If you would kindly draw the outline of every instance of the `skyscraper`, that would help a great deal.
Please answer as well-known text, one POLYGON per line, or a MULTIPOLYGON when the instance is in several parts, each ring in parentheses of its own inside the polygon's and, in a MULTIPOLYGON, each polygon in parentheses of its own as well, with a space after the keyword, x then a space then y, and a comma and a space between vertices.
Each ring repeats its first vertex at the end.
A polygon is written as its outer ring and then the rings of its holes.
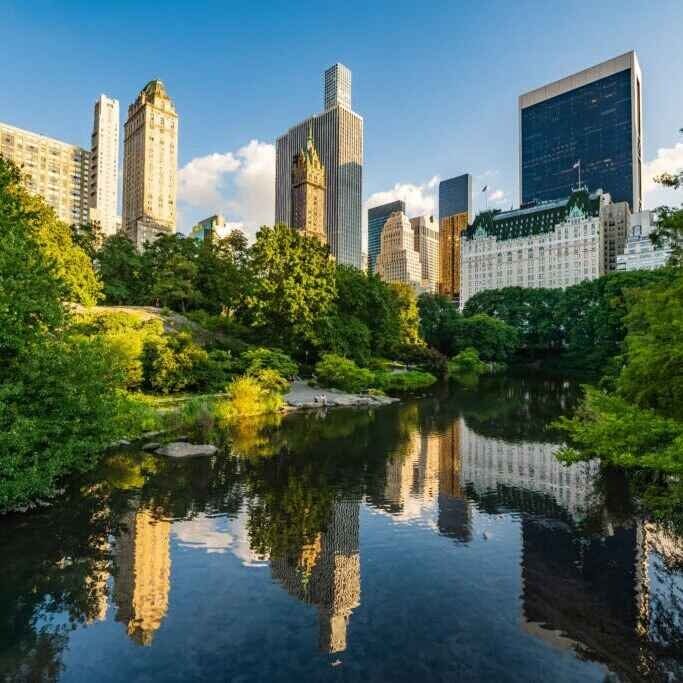
POLYGON ((290 224, 292 215, 292 163, 295 155, 306 146, 308 135, 311 129, 314 144, 326 173, 326 193, 325 197, 326 215, 325 225, 328 244, 338 263, 352 265, 361 269, 362 230, 361 209, 363 151, 363 118, 351 110, 351 73, 344 65, 336 64, 324 73, 324 111, 298 123, 276 140, 276 197, 275 216, 276 222, 290 224))
POLYGON ((468 173, 439 182, 439 257, 440 261, 439 284, 439 290, 441 294, 457 300, 460 294, 461 272, 461 259, 460 255, 461 235, 472 221, 472 176, 468 173))
POLYGON ((642 158, 643 154, 641 72, 636 53, 632 51, 519 96, 520 154, 520 192, 522 205, 535 201, 554 200, 569 196, 578 183, 580 171, 582 183, 593 189, 601 189, 610 194, 614 202, 628 201, 633 212, 642 209, 642 158))
POLYGON ((292 168, 291 226, 297 228, 306 235, 318 238, 322 243, 326 243, 325 222, 325 169, 321 162, 314 144, 310 129, 306 145, 295 157, 292 168))
POLYGON ((437 291, 439 270, 439 230, 433 216, 421 216, 410 219, 414 235, 414 249, 419 255, 422 271, 422 288, 426 291, 433 293, 437 291))
POLYGON ((381 235, 384 225, 391 214, 395 212, 405 213, 405 201, 399 200, 368 209, 368 273, 374 273, 376 261, 380 251, 381 239, 381 235))
POLYGON ((29 192, 42 196, 55 211, 59 219, 71 225, 87 223, 89 218, 89 188, 90 152, 80 147, 6 124, 0 122, 0 154, 13 162, 21 169, 24 184, 29 192))
POLYGON ((146 241, 153 241, 159 233, 174 233, 176 228, 176 196, 178 117, 174 105, 161 81, 152 79, 143 89, 128 109, 128 118, 125 124, 123 202, 123 228, 139 249, 146 241))
POLYGON ((375 266, 376 271, 382 280, 388 282, 409 284, 417 290, 422 290, 422 269, 419 252, 415 250, 413 229, 409 220, 404 213, 394 212, 386 222, 381 237, 381 248, 375 266))
POLYGON ((95 102, 93 128, 91 141, 90 192, 89 203, 91 220, 98 221, 105 235, 115 234, 117 227, 119 140, 119 102, 102 94, 99 99, 95 102))

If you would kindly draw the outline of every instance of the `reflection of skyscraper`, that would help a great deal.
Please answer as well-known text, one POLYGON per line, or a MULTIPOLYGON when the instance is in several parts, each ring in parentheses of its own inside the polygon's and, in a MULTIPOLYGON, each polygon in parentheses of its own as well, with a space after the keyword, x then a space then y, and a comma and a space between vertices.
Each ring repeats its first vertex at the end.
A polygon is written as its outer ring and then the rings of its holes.
POLYGON ((351 613, 360 603, 359 507, 359 501, 334 501, 328 520, 327 528, 310 543, 303 546, 297 555, 271 559, 271 569, 273 574, 291 594, 303 601, 316 605, 319 611, 320 627, 320 648, 329 653, 345 651, 347 643, 347 631, 351 613))
POLYGON ((170 521, 156 518, 149 509, 128 512, 124 517, 125 530, 118 536, 116 544, 117 572, 113 597, 117 605, 116 620, 126 624, 128 635, 139 644, 149 645, 167 612, 171 565, 169 547, 170 521))
POLYGON ((470 506, 465 496, 462 478, 462 469, 460 435, 463 425, 462 418, 456 418, 446 429, 440 437, 439 468, 438 527, 440 532, 463 542, 471 541, 471 523, 470 506))

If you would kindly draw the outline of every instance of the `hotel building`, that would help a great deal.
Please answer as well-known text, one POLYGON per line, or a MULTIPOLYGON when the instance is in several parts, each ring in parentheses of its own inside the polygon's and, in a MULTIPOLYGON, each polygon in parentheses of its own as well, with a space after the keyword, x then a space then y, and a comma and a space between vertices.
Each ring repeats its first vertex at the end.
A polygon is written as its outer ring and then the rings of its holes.
POLYGON ((291 128, 276 140, 276 190, 275 219, 277 223, 291 224, 292 212, 292 165, 295 155, 305 148, 310 129, 314 144, 326 173, 325 215, 325 227, 327 239, 332 254, 338 263, 362 268, 362 213, 363 119, 351 109, 351 71, 342 64, 335 64, 326 71, 324 77, 324 111, 308 118, 291 128))
POLYGON ((632 211, 641 211, 643 192, 642 76, 636 53, 632 51, 519 96, 520 152, 519 156, 520 200, 522 206, 530 202, 555 200, 567 197, 578 184, 580 170, 582 184, 608 192, 615 203, 628 202, 632 211))
POLYGON ((616 257, 616 271, 651 270, 665 266, 671 254, 671 246, 656 247, 650 239, 650 234, 654 228, 653 222, 654 214, 650 210, 632 214, 628 238, 623 252, 616 257))
POLYGON ((596 278, 605 273, 605 230, 603 219, 611 214, 604 208, 611 203, 610 195, 598 191, 590 195, 585 189, 573 193, 568 199, 544 203, 531 207, 504 212, 490 211, 479 214, 464 236, 462 244, 462 285, 460 306, 478 292, 512 286, 532 288, 556 288, 565 287, 596 278))

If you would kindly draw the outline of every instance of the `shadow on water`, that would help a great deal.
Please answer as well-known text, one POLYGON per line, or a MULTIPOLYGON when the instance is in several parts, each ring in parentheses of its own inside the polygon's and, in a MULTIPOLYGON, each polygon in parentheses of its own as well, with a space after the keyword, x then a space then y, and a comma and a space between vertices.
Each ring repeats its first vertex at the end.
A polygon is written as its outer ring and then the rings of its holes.
POLYGON ((176 461, 126 450, 109 456, 97 473, 73 485, 56 505, 31 514, 0 519, 0 554, 4 563, 0 592, 0 681, 170 679, 326 679, 342 672, 346 680, 603 680, 611 675, 625 681, 675 680, 683 675, 683 537, 661 482, 602 468, 596 461, 563 466, 555 458, 560 438, 548 425, 575 405, 580 391, 572 380, 531 377, 489 377, 471 389, 440 387, 431 396, 377 410, 335 410, 243 421, 221 436, 222 450, 216 457, 176 461), (643 513, 642 498, 658 502, 657 517, 643 513))

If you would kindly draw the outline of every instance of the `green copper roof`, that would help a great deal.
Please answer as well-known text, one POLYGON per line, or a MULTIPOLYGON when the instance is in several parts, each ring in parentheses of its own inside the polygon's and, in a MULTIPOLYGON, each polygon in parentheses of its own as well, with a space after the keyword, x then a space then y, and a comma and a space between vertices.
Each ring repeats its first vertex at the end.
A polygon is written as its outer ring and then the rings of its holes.
POLYGON ((526 237, 543 233, 552 232, 558 224, 564 222, 569 214, 580 216, 599 216, 601 189, 589 195, 587 190, 582 189, 575 192, 569 197, 565 199, 541 203, 530 207, 503 212, 497 210, 484 212, 477 215, 473 223, 465 233, 465 239, 472 239, 476 236, 493 236, 500 240, 505 240, 526 237))

